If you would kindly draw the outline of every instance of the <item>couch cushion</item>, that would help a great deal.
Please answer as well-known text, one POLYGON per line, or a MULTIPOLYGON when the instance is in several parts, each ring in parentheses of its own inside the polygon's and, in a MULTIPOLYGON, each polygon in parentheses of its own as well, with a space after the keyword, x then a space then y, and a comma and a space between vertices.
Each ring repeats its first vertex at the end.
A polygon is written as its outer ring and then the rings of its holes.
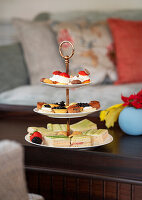
MULTIPOLYGON (((109 54, 110 46, 112 46, 112 39, 108 26, 106 22, 100 22, 92 24, 88 24, 86 20, 83 18, 81 19, 64 22, 58 22, 58 23, 53 21, 51 25, 57 36, 57 40, 59 44, 63 41, 67 41, 67 40, 73 43, 75 48, 75 52, 74 56, 70 59, 70 70, 73 75, 79 71, 83 68, 89 69, 92 81, 92 82, 97 83, 102 83, 106 77, 107 76, 109 77, 112 82, 116 80, 117 79, 114 62, 110 59, 109 54)), ((64 46, 64 51, 67 51, 68 47, 68 45, 64 46)))
POLYGON ((17 29, 19 39, 22 44, 24 51, 25 57, 30 75, 31 83, 32 84, 36 84, 40 83, 40 79, 44 77, 51 76, 52 72, 58 68, 58 70, 64 71, 64 68, 63 63, 58 52, 58 50, 56 42, 54 38, 54 36, 50 29, 48 25, 48 22, 33 22, 27 21, 20 19, 14 19, 13 22, 17 29))
POLYGON ((137 22, 118 19, 109 19, 108 21, 114 38, 116 53, 117 68, 118 76, 118 80, 115 84, 127 83, 138 82, 142 82, 142 61, 141 57, 142 53, 142 21, 137 21, 137 22))
POLYGON ((1 46, 0 49, 0 92, 2 92, 6 90, 10 90, 11 89, 19 86, 28 84, 29 82, 29 78, 26 65, 25 64, 23 54, 21 47, 17 42, 16 44, 5 46, 1 46))
MULTIPOLYGON (((88 102, 95 99, 100 101, 101 103, 102 108, 105 108, 114 104, 122 102, 121 101, 121 94, 125 95, 123 96, 127 96, 133 93, 138 92, 142 87, 142 83, 138 83, 140 84, 128 84, 113 86, 115 85, 101 85, 84 87, 77 89, 71 89, 70 92, 70 102, 88 102)), ((49 87, 42 85, 33 85, 31 86, 22 86, 14 89, 10 91, 4 92, 0 95, 0 103, 5 104, 9 104, 30 105, 36 105, 37 101, 53 103, 65 100, 65 90, 60 88, 60 89, 49 87)))

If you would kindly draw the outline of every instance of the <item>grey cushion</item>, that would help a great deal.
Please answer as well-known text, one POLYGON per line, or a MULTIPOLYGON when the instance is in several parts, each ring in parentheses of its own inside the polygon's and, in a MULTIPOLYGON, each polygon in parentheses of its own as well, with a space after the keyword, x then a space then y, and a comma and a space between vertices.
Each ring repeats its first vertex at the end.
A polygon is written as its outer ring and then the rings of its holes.
POLYGON ((58 47, 55 40, 54 36, 48 24, 48 22, 35 22, 19 19, 14 19, 13 22, 17 29, 18 37, 21 43, 24 50, 24 53, 27 65, 30 75, 31 84, 40 84, 40 80, 41 78, 51 76, 53 71, 58 70, 56 69, 63 71, 65 70, 65 68, 60 55, 59 54, 58 47))
POLYGON ((27 69, 25 64, 24 59, 20 45, 17 43, 12 45, 6 46, 1 46, 0 49, 0 92, 7 90, 9 90, 18 86, 25 85, 29 83, 29 81, 27 69))

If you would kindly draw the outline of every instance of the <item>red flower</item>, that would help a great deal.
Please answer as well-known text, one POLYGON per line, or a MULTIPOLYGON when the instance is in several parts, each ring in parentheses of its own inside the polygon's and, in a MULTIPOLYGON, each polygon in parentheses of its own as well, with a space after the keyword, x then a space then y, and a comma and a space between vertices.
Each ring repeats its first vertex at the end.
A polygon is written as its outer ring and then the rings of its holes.
POLYGON ((125 97, 121 95, 121 98, 124 102, 123 106, 127 106, 134 107, 138 109, 141 108, 142 110, 142 90, 140 90, 137 94, 133 94, 128 97, 125 97))

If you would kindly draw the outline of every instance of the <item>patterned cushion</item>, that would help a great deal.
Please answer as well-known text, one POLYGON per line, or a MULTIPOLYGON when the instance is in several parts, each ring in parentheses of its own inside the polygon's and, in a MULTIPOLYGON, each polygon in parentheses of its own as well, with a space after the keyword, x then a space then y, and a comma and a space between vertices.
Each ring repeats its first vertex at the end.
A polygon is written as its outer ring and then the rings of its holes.
POLYGON ((48 21, 46 22, 33 22, 27 21, 20 19, 14 19, 13 22, 17 29, 19 39, 22 44, 24 51, 25 57, 30 75, 31 80, 31 84, 36 84, 40 83, 40 79, 49 75, 49 73, 51 77, 52 72, 58 68, 58 70, 64 70, 63 64, 59 54, 58 51, 57 45, 53 34, 48 25, 48 21))
MULTIPOLYGON (((89 70, 91 73, 92 79, 94 83, 102 83, 105 79, 107 75, 109 77, 111 81, 115 81, 117 79, 114 62, 112 58, 113 46, 113 42, 107 23, 102 22, 93 24, 94 23, 90 24, 85 20, 82 19, 74 21, 57 23, 53 22, 52 27, 56 34, 58 43, 62 42, 63 40, 67 40, 73 43, 75 47, 75 53, 71 60, 70 65, 70 70, 72 74, 74 74, 78 72, 81 68, 85 68, 89 70)), ((64 51, 68 51, 66 50, 68 45, 64 46, 64 51)))

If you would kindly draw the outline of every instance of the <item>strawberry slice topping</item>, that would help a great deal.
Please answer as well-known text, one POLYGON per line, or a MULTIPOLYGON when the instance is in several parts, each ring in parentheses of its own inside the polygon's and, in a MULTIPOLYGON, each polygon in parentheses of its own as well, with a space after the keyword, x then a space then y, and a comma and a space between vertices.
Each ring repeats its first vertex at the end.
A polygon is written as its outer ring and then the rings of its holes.
POLYGON ((30 136, 30 138, 31 142, 34 137, 40 137, 38 138, 42 139, 42 136, 40 132, 36 131, 30 136))
POLYGON ((64 72, 59 75, 67 78, 70 78, 69 74, 68 74, 64 72))
POLYGON ((59 71, 55 71, 54 70, 53 75, 60 75, 62 73, 59 71))
POLYGON ((84 76, 88 76, 88 75, 85 71, 81 71, 79 72, 78 73, 78 74, 84 76))

